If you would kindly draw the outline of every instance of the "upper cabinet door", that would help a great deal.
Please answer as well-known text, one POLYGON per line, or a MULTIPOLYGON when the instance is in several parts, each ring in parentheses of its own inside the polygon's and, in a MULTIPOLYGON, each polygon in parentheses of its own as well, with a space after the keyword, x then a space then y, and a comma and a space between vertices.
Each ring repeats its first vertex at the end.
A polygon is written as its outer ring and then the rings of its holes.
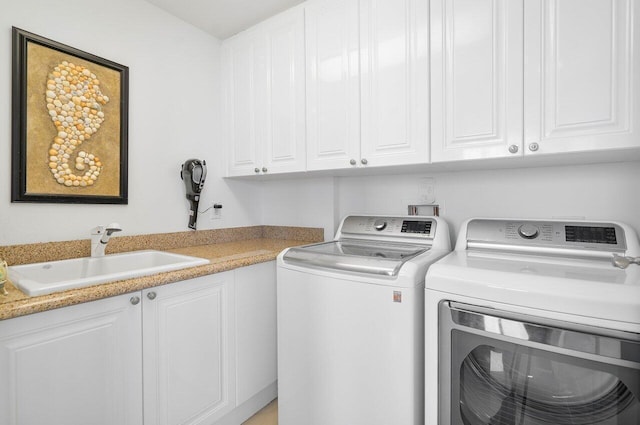
POLYGON ((305 117, 304 11, 302 7, 297 7, 265 22, 262 32, 265 38, 267 51, 266 87, 264 91, 266 95, 266 140, 264 144, 262 172, 273 173, 304 171, 306 167, 305 117))
POLYGON ((429 1, 419 0, 361 0, 360 9, 361 22, 360 41, 361 63, 361 107, 362 121, 361 160, 370 166, 427 163, 429 159, 429 33, 429 1))
POLYGON ((359 14, 358 0, 313 0, 305 3, 306 65, 307 132, 307 170, 325 170, 355 166, 360 159, 359 40, 359 14))
POLYGON ((224 90, 225 105, 223 114, 225 118, 223 124, 225 130, 228 164, 228 175, 233 176, 253 174, 255 169, 261 166, 261 141, 256 139, 262 134, 257 121, 261 113, 255 78, 260 69, 259 61, 261 56, 259 46, 254 39, 247 37, 238 37, 225 44, 222 53, 224 90))
POLYGON ((525 39, 526 62, 525 71, 525 153, 550 153, 609 149, 640 146, 640 136, 632 131, 640 125, 640 61, 638 52, 639 40, 637 3, 633 0, 532 0, 526 2, 525 39))
POLYGON ((228 156, 228 176, 305 171, 305 155, 304 62, 304 13, 302 7, 296 7, 280 14, 225 42, 222 55, 225 92, 225 121, 228 156))
POLYGON ((431 5, 431 132, 432 162, 513 156, 521 154, 523 135, 523 0, 432 0, 431 5))

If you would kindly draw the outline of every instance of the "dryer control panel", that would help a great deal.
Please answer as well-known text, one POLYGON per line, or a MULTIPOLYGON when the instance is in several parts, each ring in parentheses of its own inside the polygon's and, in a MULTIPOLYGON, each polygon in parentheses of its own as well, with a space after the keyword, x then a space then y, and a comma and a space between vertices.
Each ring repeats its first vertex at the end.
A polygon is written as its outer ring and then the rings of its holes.
POLYGON ((554 248, 591 251, 624 252, 627 248, 624 230, 618 224, 601 222, 578 222, 531 220, 522 221, 514 220, 488 219, 473 219, 468 222, 466 235, 467 245, 472 246, 482 244, 486 247, 493 245, 500 246, 554 248))

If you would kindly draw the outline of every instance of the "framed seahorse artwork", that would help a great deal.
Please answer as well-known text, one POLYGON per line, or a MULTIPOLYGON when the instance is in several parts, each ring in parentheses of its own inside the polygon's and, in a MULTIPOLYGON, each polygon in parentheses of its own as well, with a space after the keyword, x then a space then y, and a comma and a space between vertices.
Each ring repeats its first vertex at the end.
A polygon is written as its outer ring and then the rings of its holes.
POLYGON ((12 202, 80 203, 93 204, 128 204, 128 67, 14 27, 13 31, 12 110, 12 202))

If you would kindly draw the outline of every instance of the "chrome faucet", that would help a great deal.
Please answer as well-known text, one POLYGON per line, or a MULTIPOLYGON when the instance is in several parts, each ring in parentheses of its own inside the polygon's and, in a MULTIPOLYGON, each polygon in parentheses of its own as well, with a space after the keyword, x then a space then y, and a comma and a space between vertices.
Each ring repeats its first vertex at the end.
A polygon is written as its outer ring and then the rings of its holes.
POLYGON ((101 257, 105 255, 105 249, 110 238, 113 233, 118 232, 122 230, 121 226, 115 222, 108 225, 99 225, 91 230, 91 257, 101 257))

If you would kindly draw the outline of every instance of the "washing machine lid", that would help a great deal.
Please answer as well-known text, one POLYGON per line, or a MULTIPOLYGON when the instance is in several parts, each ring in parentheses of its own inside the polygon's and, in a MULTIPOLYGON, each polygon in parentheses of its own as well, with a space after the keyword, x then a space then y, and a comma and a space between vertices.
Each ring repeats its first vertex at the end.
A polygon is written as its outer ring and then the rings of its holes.
POLYGON ((430 247, 418 244, 391 243, 372 240, 357 240, 344 239, 335 241, 291 248, 284 255, 282 260, 286 263, 297 264, 317 268, 371 274, 381 276, 395 277, 406 262, 425 252, 429 251, 430 247))

